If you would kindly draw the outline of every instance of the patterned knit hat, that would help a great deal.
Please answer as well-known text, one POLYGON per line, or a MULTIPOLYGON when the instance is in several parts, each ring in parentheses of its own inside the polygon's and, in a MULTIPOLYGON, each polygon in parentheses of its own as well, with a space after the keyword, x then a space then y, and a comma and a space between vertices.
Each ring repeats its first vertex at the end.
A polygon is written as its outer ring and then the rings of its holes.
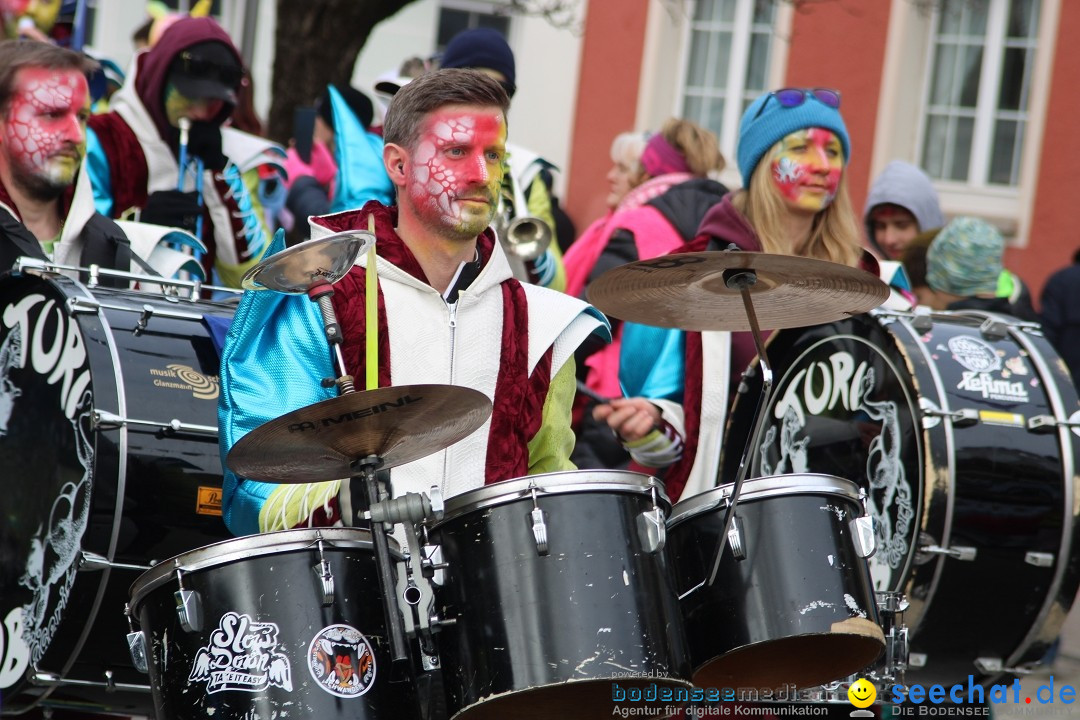
POLYGON ((932 289, 963 297, 979 295, 994 295, 997 289, 998 279, 1003 269, 1002 259, 1005 245, 1003 237, 995 227, 980 219, 969 217, 958 217, 947 224, 931 243, 926 256, 926 282, 932 289))
POLYGON ((793 107, 785 107, 769 92, 755 99, 744 113, 740 122, 738 144, 736 154, 744 189, 749 187, 751 177, 762 157, 778 142, 793 132, 814 127, 826 129, 836 134, 842 145, 845 163, 850 162, 851 149, 849 136, 839 110, 826 105, 812 95, 808 95, 801 104, 793 107))

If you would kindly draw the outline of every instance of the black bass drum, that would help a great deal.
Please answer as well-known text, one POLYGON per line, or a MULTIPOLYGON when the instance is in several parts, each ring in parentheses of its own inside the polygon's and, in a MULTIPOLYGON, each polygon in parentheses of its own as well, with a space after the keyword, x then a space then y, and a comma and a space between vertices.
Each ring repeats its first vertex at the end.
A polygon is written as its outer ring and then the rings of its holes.
POLYGON ((228 304, 167 298, 161 295, 88 286, 62 276, 41 277, 27 274, 0 278, 0 493, 3 497, 0 524, 0 688, 3 714, 21 713, 36 706, 145 715, 153 711, 147 678, 133 668, 125 638, 128 626, 123 613, 130 584, 157 561, 229 536, 221 518, 221 476, 216 419, 219 355, 207 323, 229 323, 235 310, 228 304))
MULTIPOLYGON (((876 311, 841 322, 772 334, 766 347, 776 383, 759 448, 754 448, 751 476, 809 472, 833 474, 856 481, 869 493, 868 507, 876 522, 878 550, 869 561, 876 591, 903 591, 911 604, 904 619, 911 633, 909 681, 948 684, 965 681, 969 674, 982 682, 1039 661, 1055 638, 1077 591, 1077 422, 1080 418, 1080 401, 1063 363, 1035 325, 984 313, 919 314, 876 311)), ((758 394, 753 389, 736 400, 726 432, 723 471, 733 478, 751 425, 758 394)))
MULTIPOLYGON (((353 720, 416 720, 417 705, 410 680, 393 682, 385 616, 370 531, 349 528, 324 528, 280 531, 236 538, 191 551, 162 563, 140 577, 131 590, 131 609, 142 634, 136 643, 146 653, 157 720, 248 720, 252 718, 349 718, 353 720)), ((397 545, 391 540, 391 555, 401 559, 397 545)))

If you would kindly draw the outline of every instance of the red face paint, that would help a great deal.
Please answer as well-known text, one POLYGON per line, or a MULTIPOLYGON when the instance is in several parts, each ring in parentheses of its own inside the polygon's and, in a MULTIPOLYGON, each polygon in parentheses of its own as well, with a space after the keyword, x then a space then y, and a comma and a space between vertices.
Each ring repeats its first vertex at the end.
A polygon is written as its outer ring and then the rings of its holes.
POLYGON ((794 132, 786 136, 780 141, 772 163, 772 177, 790 209, 818 213, 830 205, 837 192, 844 165, 843 149, 839 139, 833 132, 819 128, 811 128, 794 132))
POLYGON ((53 70, 44 68, 28 67, 17 71, 15 91, 4 120, 0 142, 15 177, 48 187, 63 188, 72 183, 85 153, 85 128, 89 105, 87 81, 77 70, 53 70))
POLYGON ((410 159, 408 195, 419 216, 430 224, 445 229, 462 238, 475 238, 489 225, 495 210, 502 179, 502 165, 505 152, 506 125, 504 116, 498 109, 474 107, 448 107, 432 113, 428 118, 416 148, 410 159))

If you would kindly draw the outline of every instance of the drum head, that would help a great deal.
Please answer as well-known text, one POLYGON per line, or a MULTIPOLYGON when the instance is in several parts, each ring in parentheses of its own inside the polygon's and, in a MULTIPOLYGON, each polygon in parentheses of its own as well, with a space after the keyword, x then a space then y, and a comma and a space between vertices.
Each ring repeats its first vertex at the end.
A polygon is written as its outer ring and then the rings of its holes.
MULTIPOLYGON (((894 336, 868 314, 828 325, 773 333, 766 348, 776 381, 763 429, 761 446, 753 450, 751 476, 766 476, 790 473, 825 473, 853 480, 869 491, 868 508, 878 529, 878 551, 869 559, 875 590, 902 590, 914 558, 923 488, 922 439, 917 383, 910 370, 910 359, 902 353, 894 336)), ((755 386, 752 391, 738 396, 729 420, 722 461, 725 477, 735 477, 742 449, 752 428, 759 389, 755 386)))

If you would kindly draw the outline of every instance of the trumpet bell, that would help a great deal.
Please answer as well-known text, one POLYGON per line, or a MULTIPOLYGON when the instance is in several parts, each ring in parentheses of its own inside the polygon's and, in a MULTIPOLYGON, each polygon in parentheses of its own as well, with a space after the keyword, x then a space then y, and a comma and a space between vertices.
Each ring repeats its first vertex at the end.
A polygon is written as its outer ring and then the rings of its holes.
POLYGON ((533 261, 543 255, 549 247, 553 237, 552 230, 546 222, 536 217, 521 217, 513 220, 508 226, 504 237, 500 236, 505 252, 523 261, 533 261))

